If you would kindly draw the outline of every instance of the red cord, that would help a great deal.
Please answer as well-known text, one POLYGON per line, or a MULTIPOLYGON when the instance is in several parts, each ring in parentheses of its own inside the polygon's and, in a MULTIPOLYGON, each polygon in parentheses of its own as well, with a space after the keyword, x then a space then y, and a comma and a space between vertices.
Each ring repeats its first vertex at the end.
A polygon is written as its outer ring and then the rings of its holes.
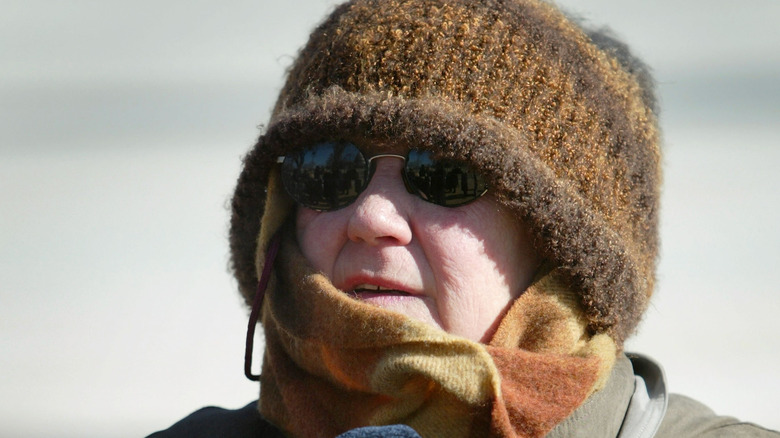
POLYGON ((249 380, 256 381, 260 380, 260 374, 253 374, 251 369, 252 367, 253 345, 255 331, 257 324, 264 297, 265 291, 269 282, 273 264, 279 249, 281 240, 281 232, 277 232, 272 238, 267 251, 262 274, 259 280, 250 315, 247 331, 244 364, 244 371, 245 375, 249 380))

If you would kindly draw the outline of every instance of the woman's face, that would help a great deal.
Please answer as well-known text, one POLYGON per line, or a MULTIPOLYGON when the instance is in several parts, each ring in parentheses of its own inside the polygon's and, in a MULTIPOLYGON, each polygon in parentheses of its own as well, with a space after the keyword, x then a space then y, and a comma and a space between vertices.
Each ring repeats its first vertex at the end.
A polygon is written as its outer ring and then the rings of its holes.
POLYGON ((512 301, 526 289, 532 279, 539 261, 530 243, 529 232, 488 194, 464 206, 449 208, 429 203, 407 192, 401 177, 403 160, 396 158, 378 158, 374 175, 368 186, 351 205, 335 211, 321 212, 299 206, 297 212, 297 237, 303 253, 315 268, 327 275, 336 287, 365 302, 415 318, 454 334, 485 343, 492 335, 498 322, 512 301))

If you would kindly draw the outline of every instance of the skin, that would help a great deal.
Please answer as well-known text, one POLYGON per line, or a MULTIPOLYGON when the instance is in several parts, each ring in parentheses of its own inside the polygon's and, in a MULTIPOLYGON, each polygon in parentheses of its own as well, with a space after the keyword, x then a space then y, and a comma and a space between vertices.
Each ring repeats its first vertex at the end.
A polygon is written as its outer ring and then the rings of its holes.
POLYGON ((299 206, 297 210, 297 237, 303 253, 314 267, 329 277, 336 287, 368 303, 409 316, 454 334, 479 342, 487 342, 494 332, 497 324, 510 305, 529 285, 539 264, 539 258, 532 247, 529 233, 521 223, 488 194, 471 203, 455 208, 442 207, 425 201, 407 192, 401 177, 403 160, 396 158, 378 158, 376 171, 368 186, 351 205, 335 211, 321 212, 299 206), (379 285, 384 290, 370 291, 379 285))

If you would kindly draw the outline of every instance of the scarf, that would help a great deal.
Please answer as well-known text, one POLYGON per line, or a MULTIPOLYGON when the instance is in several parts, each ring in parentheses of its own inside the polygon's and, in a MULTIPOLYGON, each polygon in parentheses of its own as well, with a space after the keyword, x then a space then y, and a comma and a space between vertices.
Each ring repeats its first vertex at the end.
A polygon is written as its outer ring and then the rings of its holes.
POLYGON ((406 423, 424 437, 542 437, 583 403, 588 396, 605 385, 617 353, 614 341, 605 334, 589 335, 586 329, 587 323, 574 294, 558 280, 554 270, 540 277, 510 306, 488 345, 455 336, 416 320, 362 302, 335 288, 326 277, 313 269, 301 253, 291 232, 285 232, 262 309, 265 347, 259 407, 261 414, 291 437, 332 437, 356 427, 406 423))

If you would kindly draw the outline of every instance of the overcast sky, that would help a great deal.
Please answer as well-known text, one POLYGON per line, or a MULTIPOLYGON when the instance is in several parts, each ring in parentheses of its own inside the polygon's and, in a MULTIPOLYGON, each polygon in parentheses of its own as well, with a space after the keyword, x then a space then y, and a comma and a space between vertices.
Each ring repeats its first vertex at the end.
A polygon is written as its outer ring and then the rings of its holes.
MULTIPOLYGON (((227 1, 216 7, 213 3, 200 1, 163 1, 139 0, 134 2, 81 0, 66 2, 10 0, 5 2, 0 31, 0 45, 5 61, 3 77, 5 85, 37 86, 42 84, 86 81, 94 85, 99 84, 198 81, 279 80, 279 65, 285 65, 305 40, 311 28, 335 2, 319 0, 277 2, 227 1)), ((743 73, 777 67, 780 62, 776 26, 780 11, 780 3, 772 0, 726 1, 682 1, 658 0, 651 2, 604 0, 582 1, 568 0, 560 4, 597 26, 608 24, 627 40, 656 70, 665 74, 696 74, 709 70, 743 73)))

